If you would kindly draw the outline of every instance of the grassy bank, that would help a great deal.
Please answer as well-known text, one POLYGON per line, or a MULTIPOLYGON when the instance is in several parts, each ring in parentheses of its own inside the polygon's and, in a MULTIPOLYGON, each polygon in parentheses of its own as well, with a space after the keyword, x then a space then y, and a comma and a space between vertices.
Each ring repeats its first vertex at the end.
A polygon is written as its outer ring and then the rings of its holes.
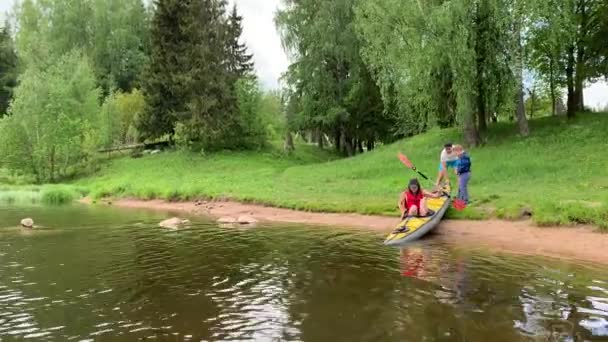
MULTIPOLYGON (((402 166, 396 157, 398 150, 406 153, 423 172, 435 177, 440 146, 447 140, 458 141, 459 135, 456 130, 435 130, 426 134, 404 140, 352 158, 337 160, 331 153, 308 146, 301 146, 293 156, 284 156, 278 151, 239 153, 223 153, 204 156, 175 152, 149 156, 139 159, 125 158, 114 160, 95 176, 77 181, 75 185, 88 189, 93 197, 115 196, 148 199, 187 200, 200 197, 225 198, 304 210, 377 214, 396 214, 396 200, 399 193, 413 173, 402 166)), ((510 219, 518 219, 523 211, 531 211, 536 222, 541 225, 587 223, 608 227, 608 137, 608 114, 584 114, 568 124, 559 118, 546 118, 530 121, 532 137, 521 139, 512 124, 493 125, 488 133, 489 142, 486 146, 472 150, 473 174, 470 186, 474 204, 463 212, 450 211, 449 216, 460 218, 496 217, 510 219)))

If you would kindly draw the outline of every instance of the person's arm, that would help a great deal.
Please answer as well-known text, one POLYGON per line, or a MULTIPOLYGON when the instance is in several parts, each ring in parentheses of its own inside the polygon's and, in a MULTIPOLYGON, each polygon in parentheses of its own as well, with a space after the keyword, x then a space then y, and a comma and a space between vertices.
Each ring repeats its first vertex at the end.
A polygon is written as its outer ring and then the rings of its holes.
POLYGON ((406 206, 405 202, 406 196, 405 192, 402 192, 400 196, 398 205, 402 215, 405 210, 405 206, 406 206))
POLYGON ((435 192, 430 192, 426 190, 421 190, 423 191, 423 195, 427 197, 434 198, 439 198, 440 196, 441 195, 435 192))

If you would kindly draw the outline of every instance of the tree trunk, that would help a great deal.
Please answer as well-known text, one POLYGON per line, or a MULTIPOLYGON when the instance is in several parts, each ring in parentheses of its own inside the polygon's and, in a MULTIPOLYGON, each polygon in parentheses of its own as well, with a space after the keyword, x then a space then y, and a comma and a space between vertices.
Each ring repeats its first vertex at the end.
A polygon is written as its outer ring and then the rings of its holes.
POLYGON ((56 148, 52 147, 50 153, 50 182, 53 183, 54 183, 55 179, 55 149, 56 148))
POLYGON ((336 128, 334 131, 334 145, 337 152, 341 152, 341 132, 339 128, 336 128))
POLYGON ((574 85, 574 47, 570 46, 568 49, 567 64, 566 68, 567 84, 567 117, 571 118, 575 117, 577 111, 576 104, 574 85))
POLYGON ((521 28, 518 22, 515 30, 516 38, 516 55, 515 76, 518 83, 517 95, 516 102, 516 112, 515 114, 518 122, 519 130, 521 136, 526 137, 529 135, 529 128, 527 119, 525 115, 524 97, 523 88, 523 49, 521 41, 521 28))
POLYGON ((533 118, 535 112, 535 108, 536 102, 535 104, 536 99, 535 84, 530 92, 530 100, 531 104, 530 109, 530 115, 529 113, 530 118, 533 118))
POLYGON ((529 128, 527 119, 525 115, 524 96, 523 90, 523 86, 520 82, 520 85, 517 96, 517 104, 516 115, 518 123, 520 134, 524 137, 529 136, 529 128))
POLYGON ((585 42, 587 34, 587 20, 586 5, 584 0, 581 1, 579 1, 580 13, 580 30, 579 34, 580 36, 577 42, 576 53, 577 51, 575 70, 575 79, 574 100, 576 104, 575 107, 579 112, 584 110, 583 94, 585 75, 584 67, 586 55, 585 54, 585 42))
POLYGON ((284 144, 284 151, 289 154, 290 153, 294 151, 295 149, 292 133, 289 130, 286 134, 284 144))
POLYGON ((549 77, 550 87, 550 92, 552 107, 552 116, 556 116, 556 97, 555 90, 554 69, 554 63, 553 56, 549 56, 550 66, 550 73, 549 77))
POLYGON ((358 144, 357 145, 359 152, 360 153, 364 153, 363 143, 362 140, 358 140, 358 144))
POLYGON ((471 112, 466 115, 464 119, 464 129, 465 141, 468 146, 478 146, 481 140, 475 124, 475 113, 471 112))
POLYGON ((476 62, 476 69, 477 73, 476 78, 476 83, 477 92, 476 96, 477 114, 477 122, 478 132, 483 135, 487 131, 486 116, 486 108, 484 87, 483 80, 484 71, 485 55, 485 49, 481 47, 481 43, 477 43, 476 50, 477 57, 476 62))
POLYGON ((344 151, 343 151, 345 155, 346 155, 349 157, 353 156, 353 148, 351 139, 347 136, 345 132, 344 131, 341 135, 341 138, 344 151))
POLYGON ((374 141, 375 140, 371 139, 367 141, 367 149, 368 153, 369 151, 373 151, 375 146, 374 145, 374 141))
POLYGON ((316 131, 316 140, 319 148, 324 148, 324 139, 323 134, 321 130, 322 129, 317 128, 316 131))
POLYGON ((480 134, 484 134, 487 130, 486 113, 485 98, 482 87, 478 87, 477 102, 477 120, 478 120, 477 124, 478 130, 480 134))

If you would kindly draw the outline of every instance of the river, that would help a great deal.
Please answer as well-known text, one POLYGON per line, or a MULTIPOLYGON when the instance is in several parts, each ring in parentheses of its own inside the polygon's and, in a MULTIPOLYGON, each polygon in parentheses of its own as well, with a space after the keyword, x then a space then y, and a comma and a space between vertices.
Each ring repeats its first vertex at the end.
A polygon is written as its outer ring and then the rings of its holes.
POLYGON ((462 248, 428 238, 403 249, 383 247, 383 234, 370 231, 277 224, 246 228, 224 228, 200 218, 192 218, 192 226, 175 232, 161 229, 157 225, 168 213, 76 205, 60 207, 0 207, 0 341, 135 341, 140 340, 167 341, 513 341, 608 341, 608 273, 604 267, 525 256, 515 256, 462 248), (23 217, 32 217, 40 227, 32 232, 16 226, 23 217))

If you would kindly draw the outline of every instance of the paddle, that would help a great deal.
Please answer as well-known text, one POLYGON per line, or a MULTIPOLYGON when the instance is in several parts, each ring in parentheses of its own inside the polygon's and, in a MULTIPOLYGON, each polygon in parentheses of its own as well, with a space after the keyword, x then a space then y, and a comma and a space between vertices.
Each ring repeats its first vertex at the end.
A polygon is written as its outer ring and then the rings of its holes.
MULTIPOLYGON (((400 152, 399 153, 399 158, 402 163, 407 167, 416 172, 422 177, 427 180, 429 180, 429 178, 421 172, 417 170, 417 169, 409 159, 405 155, 400 152)), ((465 210, 466 206, 466 202, 462 200, 458 199, 453 199, 452 204, 453 208, 459 211, 465 210)), ((447 196, 451 198, 452 197, 448 194, 444 192, 447 196)))

